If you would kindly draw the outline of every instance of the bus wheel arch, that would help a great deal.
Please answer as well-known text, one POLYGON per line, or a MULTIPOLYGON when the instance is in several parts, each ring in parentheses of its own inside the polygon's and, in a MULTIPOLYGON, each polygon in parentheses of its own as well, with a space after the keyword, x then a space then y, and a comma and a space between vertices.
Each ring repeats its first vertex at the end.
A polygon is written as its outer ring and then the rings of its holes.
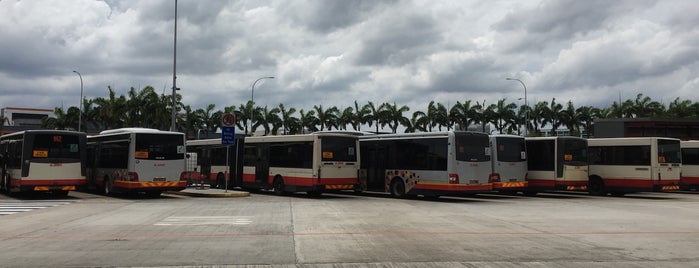
POLYGON ((588 191, 590 195, 599 196, 607 195, 606 194, 606 188, 602 179, 602 178, 596 175, 593 175, 589 177, 588 186, 588 191))
POLYGON ((394 177, 391 181, 390 186, 390 193, 393 197, 400 198, 404 198, 406 195, 406 189, 405 184, 402 178, 398 177, 394 177))
POLYGON ((284 181, 281 175, 277 175, 274 177, 273 184, 273 189, 276 195, 284 195, 285 193, 285 189, 284 181))

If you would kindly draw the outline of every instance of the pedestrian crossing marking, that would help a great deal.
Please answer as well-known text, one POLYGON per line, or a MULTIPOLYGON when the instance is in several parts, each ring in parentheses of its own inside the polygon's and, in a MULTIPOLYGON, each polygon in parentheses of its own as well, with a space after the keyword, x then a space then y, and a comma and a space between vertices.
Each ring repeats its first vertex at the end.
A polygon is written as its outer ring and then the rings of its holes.
POLYGON ((235 216, 172 216, 167 218, 166 218, 161 221, 154 224, 154 225, 159 226, 186 226, 209 225, 247 225, 252 223, 251 219, 247 217, 235 216))
POLYGON ((22 212, 26 212, 34 210, 58 206, 73 203, 68 201, 14 201, 12 202, 0 202, 0 216, 5 215, 10 215, 22 212))

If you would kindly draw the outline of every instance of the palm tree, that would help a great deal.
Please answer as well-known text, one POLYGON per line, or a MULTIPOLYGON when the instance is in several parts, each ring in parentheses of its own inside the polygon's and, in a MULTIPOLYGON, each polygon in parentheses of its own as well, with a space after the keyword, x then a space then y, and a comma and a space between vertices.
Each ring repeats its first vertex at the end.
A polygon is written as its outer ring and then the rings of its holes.
POLYGON ((192 108, 188 105, 186 105, 183 110, 184 112, 184 133, 189 137, 194 137, 199 138, 197 134, 201 128, 203 124, 202 120, 197 112, 192 110, 192 108))
POLYGON ((541 135, 541 127, 545 126, 546 111, 548 107, 548 102, 542 101, 535 104, 534 108, 530 111, 529 116, 529 120, 531 125, 534 132, 537 136, 541 135))
POLYGON ((294 119, 292 115, 296 112, 296 109, 292 107, 287 110, 285 106, 281 103, 280 103, 278 107, 279 112, 281 116, 282 124, 282 129, 283 135, 286 135, 287 133, 291 128, 291 124, 294 124, 294 119))
POLYGON ((559 116, 561 124, 565 126, 569 129, 571 135, 576 136, 580 134, 580 124, 581 118, 578 117, 578 113, 573 105, 572 101, 569 101, 566 109, 562 110, 559 116))
MULTIPOLYGON (((452 121, 458 125, 458 130, 467 130, 469 126, 473 123, 478 112, 479 106, 477 105, 471 105, 471 100, 467 100, 463 103, 458 101, 450 110, 449 115, 452 121)), ((457 128, 455 125, 455 129, 457 128)))
POLYGON ((556 135, 556 130, 560 127, 561 123, 560 118, 560 113, 564 107, 560 104, 556 102, 554 97, 549 106, 544 109, 542 125, 551 124, 551 135, 556 135))
POLYGON ((343 109, 339 116, 337 120, 338 129, 345 130, 347 129, 347 124, 351 124, 354 120, 355 115, 354 110, 352 107, 348 107, 344 109, 343 109))
POLYGON ((103 98, 101 97, 94 100, 95 104, 99 106, 98 108, 97 121, 100 122, 103 129, 110 129, 123 127, 124 123, 122 119, 126 109, 126 99, 123 95, 117 98, 113 89, 109 85, 108 87, 109 94, 108 98, 103 98))
POLYGON ((278 114, 280 109, 276 108, 269 109, 266 105, 263 109, 262 107, 260 113, 261 116, 257 118, 258 125, 261 125, 263 127, 265 136, 271 133, 276 134, 281 126, 282 125, 282 121, 278 114))
POLYGON ((314 109, 317 115, 318 121, 320 125, 320 131, 323 131, 326 126, 328 130, 332 130, 332 127, 336 125, 337 120, 338 116, 336 115, 339 111, 336 107, 332 107, 326 110, 324 110, 322 105, 314 105, 314 109))
MULTIPOLYGON (((432 107, 434 116, 434 123, 438 128, 439 131, 442 131, 442 127, 446 127, 448 129, 446 130, 451 130, 453 123, 450 119, 449 116, 447 109, 444 105, 440 103, 436 103, 436 104, 437 105, 432 107)), ((431 104, 433 103, 435 102, 431 102, 431 104)), ((427 108, 430 109, 430 107, 427 108)))
POLYGON ((390 129, 391 127, 392 133, 397 133, 397 129, 399 125, 407 126, 410 125, 410 120, 403 115, 403 113, 409 111, 409 107, 404 105, 398 108, 394 102, 393 104, 383 103, 385 113, 384 122, 388 125, 390 129))
POLYGON ((204 132, 205 136, 207 136, 211 133, 215 133, 217 129, 220 125, 220 111, 215 111, 215 104, 210 104, 204 109, 199 109, 195 111, 196 115, 200 119, 202 123, 201 125, 204 132))
POLYGON ((691 100, 682 100, 681 102, 678 96, 674 101, 669 104, 667 111, 667 116, 674 118, 688 118, 697 115, 697 111, 693 108, 691 100))
POLYGON ((370 113, 368 116, 368 122, 369 126, 372 126, 372 124, 375 124, 375 133, 379 133, 379 126, 381 119, 382 121, 384 116, 383 109, 383 105, 378 106, 375 106, 373 102, 369 101, 364 107, 363 109, 367 109, 370 113))
POLYGON ((600 110, 591 106, 582 106, 576 109, 577 118, 578 118, 583 128, 582 133, 586 133, 589 137, 592 126, 593 120, 599 116, 600 110))
POLYGON ((371 121, 370 117, 371 111, 370 107, 366 105, 359 108, 359 104, 355 99, 354 104, 354 109, 355 113, 350 124, 353 126, 354 130, 359 131, 361 130, 361 125, 367 123, 371 121))
POLYGON ((496 104, 492 104, 487 108, 489 111, 488 113, 492 116, 490 122, 494 124, 496 129, 499 133, 504 133, 503 130, 507 128, 511 129, 510 126, 514 124, 514 120, 516 117, 514 110, 517 106, 513 103, 506 104, 506 99, 500 99, 496 104))
POLYGON ((311 110, 306 113, 302 108, 299 112, 300 114, 299 120, 301 129, 297 132, 299 133, 303 133, 304 129, 310 132, 313 132, 318 131, 317 127, 319 124, 319 120, 315 115, 315 111, 311 110))
POLYGON ((643 94, 638 94, 635 100, 630 108, 632 112, 636 118, 647 117, 656 117, 664 115, 665 111, 665 107, 660 103, 656 101, 652 101, 651 97, 643 97, 643 94))
POLYGON ((250 129, 248 127, 248 122, 252 119, 249 117, 251 117, 253 110, 254 103, 251 101, 249 101, 245 104, 241 104, 239 107, 238 111, 236 113, 237 122, 238 126, 242 129, 244 129, 245 135, 248 135, 250 129))

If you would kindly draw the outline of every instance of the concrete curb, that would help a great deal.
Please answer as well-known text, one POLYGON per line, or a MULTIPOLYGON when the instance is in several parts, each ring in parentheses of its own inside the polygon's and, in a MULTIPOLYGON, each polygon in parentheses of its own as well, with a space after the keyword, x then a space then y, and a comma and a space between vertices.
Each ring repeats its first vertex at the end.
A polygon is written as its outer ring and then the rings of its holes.
POLYGON ((168 194, 179 195, 197 197, 222 198, 228 198, 247 197, 251 196, 249 192, 228 190, 228 191, 217 189, 204 189, 188 188, 181 191, 169 191, 164 193, 168 194))

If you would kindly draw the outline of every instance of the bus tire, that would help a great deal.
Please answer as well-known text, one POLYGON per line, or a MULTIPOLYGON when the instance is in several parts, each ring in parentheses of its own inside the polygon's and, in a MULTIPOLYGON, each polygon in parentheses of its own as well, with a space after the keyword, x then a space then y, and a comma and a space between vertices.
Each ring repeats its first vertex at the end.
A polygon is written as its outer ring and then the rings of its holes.
POLYGON ((606 195, 606 191, 604 183, 602 179, 598 177, 591 177, 589 180, 588 191, 590 195, 597 196, 602 196, 606 195))
POLYGON ((399 178, 394 178, 391 182, 390 188, 390 192, 393 197, 398 198, 405 198, 406 194, 405 193, 405 186, 401 179, 399 178))
POLYGON ((537 195, 539 193, 536 191, 525 190, 527 191, 523 191, 523 195, 525 196, 532 197, 537 195))
POLYGON ((219 173, 217 174, 216 183, 216 188, 223 189, 226 187, 225 180, 225 175, 223 173, 219 173))
POLYGON ((62 190, 55 190, 57 191, 52 191, 52 195, 58 197, 64 197, 68 196, 69 192, 70 191, 62 190))
POLYGON ((113 193, 113 186, 114 182, 113 179, 109 178, 110 177, 105 177, 103 181, 103 193, 108 196, 112 195, 113 193))
POLYGON ((316 190, 312 191, 308 191, 307 194, 308 195, 312 197, 319 197, 324 193, 320 190, 316 190))
POLYGON ((5 174, 2 179, 3 179, 2 186, 2 190, 5 194, 10 195, 11 193, 11 181, 9 175, 10 174, 5 174))
POLYGON ((284 188, 285 186, 283 180, 279 175, 278 177, 276 177, 273 183, 273 189, 275 194, 280 196, 285 194, 285 190, 284 188))
POLYGON ((145 193, 147 197, 156 198, 154 197, 159 197, 162 193, 162 191, 156 190, 154 191, 146 191, 145 193))

